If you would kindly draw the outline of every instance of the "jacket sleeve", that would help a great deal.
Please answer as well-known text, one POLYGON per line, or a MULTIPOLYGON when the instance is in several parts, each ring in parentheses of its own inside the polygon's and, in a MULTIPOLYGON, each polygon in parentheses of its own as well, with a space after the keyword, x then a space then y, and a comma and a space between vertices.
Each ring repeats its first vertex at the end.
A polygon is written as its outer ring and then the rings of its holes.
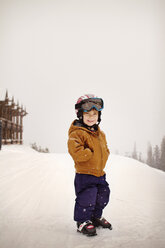
POLYGON ((68 144, 68 150, 70 154, 75 162, 85 162, 89 160, 92 157, 93 153, 88 147, 86 149, 85 144, 85 143, 82 136, 80 138, 80 136, 77 132, 73 132, 69 135, 68 144))
POLYGON ((110 151, 108 147, 106 137, 104 132, 102 130, 102 133, 104 140, 106 148, 106 150, 108 154, 108 157, 110 155, 110 151))

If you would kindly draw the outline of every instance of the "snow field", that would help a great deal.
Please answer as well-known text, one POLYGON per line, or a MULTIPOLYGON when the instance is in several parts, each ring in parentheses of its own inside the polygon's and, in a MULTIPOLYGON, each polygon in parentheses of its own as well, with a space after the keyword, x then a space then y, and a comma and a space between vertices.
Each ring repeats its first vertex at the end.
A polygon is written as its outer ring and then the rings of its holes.
POLYGON ((0 152, 0 248, 54 248, 58 247, 75 248, 110 247, 137 248, 141 247, 148 248, 165 248, 165 215, 164 211, 165 207, 165 173, 152 168, 135 160, 111 154, 106 167, 107 181, 109 182, 111 190, 111 197, 110 202, 104 211, 104 216, 113 224, 113 231, 108 230, 98 229, 98 235, 94 237, 87 237, 76 232, 76 226, 73 220, 73 213, 75 196, 74 191, 74 164, 69 154, 47 154, 39 153, 26 146, 13 145, 11 146, 3 146, 0 152))

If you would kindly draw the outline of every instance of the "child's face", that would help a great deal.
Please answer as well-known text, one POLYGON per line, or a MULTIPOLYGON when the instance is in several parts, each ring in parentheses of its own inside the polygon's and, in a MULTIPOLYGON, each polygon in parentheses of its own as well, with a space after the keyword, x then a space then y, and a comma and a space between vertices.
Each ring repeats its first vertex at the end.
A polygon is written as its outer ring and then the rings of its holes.
POLYGON ((87 112, 83 112, 83 121, 86 125, 91 126, 97 123, 98 119, 98 111, 94 109, 91 110, 87 112))

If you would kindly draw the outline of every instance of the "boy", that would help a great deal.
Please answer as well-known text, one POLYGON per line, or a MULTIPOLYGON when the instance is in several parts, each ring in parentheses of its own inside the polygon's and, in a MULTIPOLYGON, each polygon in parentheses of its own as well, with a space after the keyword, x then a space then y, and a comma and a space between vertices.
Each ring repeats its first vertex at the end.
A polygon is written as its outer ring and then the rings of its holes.
POLYGON ((112 229, 111 225, 106 219, 102 217, 102 213, 105 206, 108 204, 110 192, 109 185, 106 181, 106 176, 103 170, 105 166, 107 160, 110 153, 106 141, 105 134, 100 130, 99 125, 101 118, 101 111, 103 108, 103 100, 90 94, 80 97, 75 105, 76 112, 78 119, 73 122, 69 130, 68 150, 73 159, 75 163, 76 174, 75 177, 75 187, 76 199, 74 213, 74 219, 77 223, 77 231, 84 234, 88 236, 96 235, 96 227, 99 226, 106 228, 112 229))

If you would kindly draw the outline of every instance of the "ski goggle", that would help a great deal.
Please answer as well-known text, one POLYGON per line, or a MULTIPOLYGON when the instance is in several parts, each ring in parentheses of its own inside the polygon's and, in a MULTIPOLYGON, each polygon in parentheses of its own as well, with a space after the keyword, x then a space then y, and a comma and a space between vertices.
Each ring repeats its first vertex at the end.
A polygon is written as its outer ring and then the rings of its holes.
POLYGON ((92 98, 84 100, 80 103, 81 105, 82 106, 78 106, 80 104, 75 104, 78 105, 74 107, 78 108, 81 107, 79 108, 83 109, 84 112, 87 112, 94 108, 98 111, 101 111, 102 110, 104 106, 103 105, 103 100, 100 98, 92 98))

